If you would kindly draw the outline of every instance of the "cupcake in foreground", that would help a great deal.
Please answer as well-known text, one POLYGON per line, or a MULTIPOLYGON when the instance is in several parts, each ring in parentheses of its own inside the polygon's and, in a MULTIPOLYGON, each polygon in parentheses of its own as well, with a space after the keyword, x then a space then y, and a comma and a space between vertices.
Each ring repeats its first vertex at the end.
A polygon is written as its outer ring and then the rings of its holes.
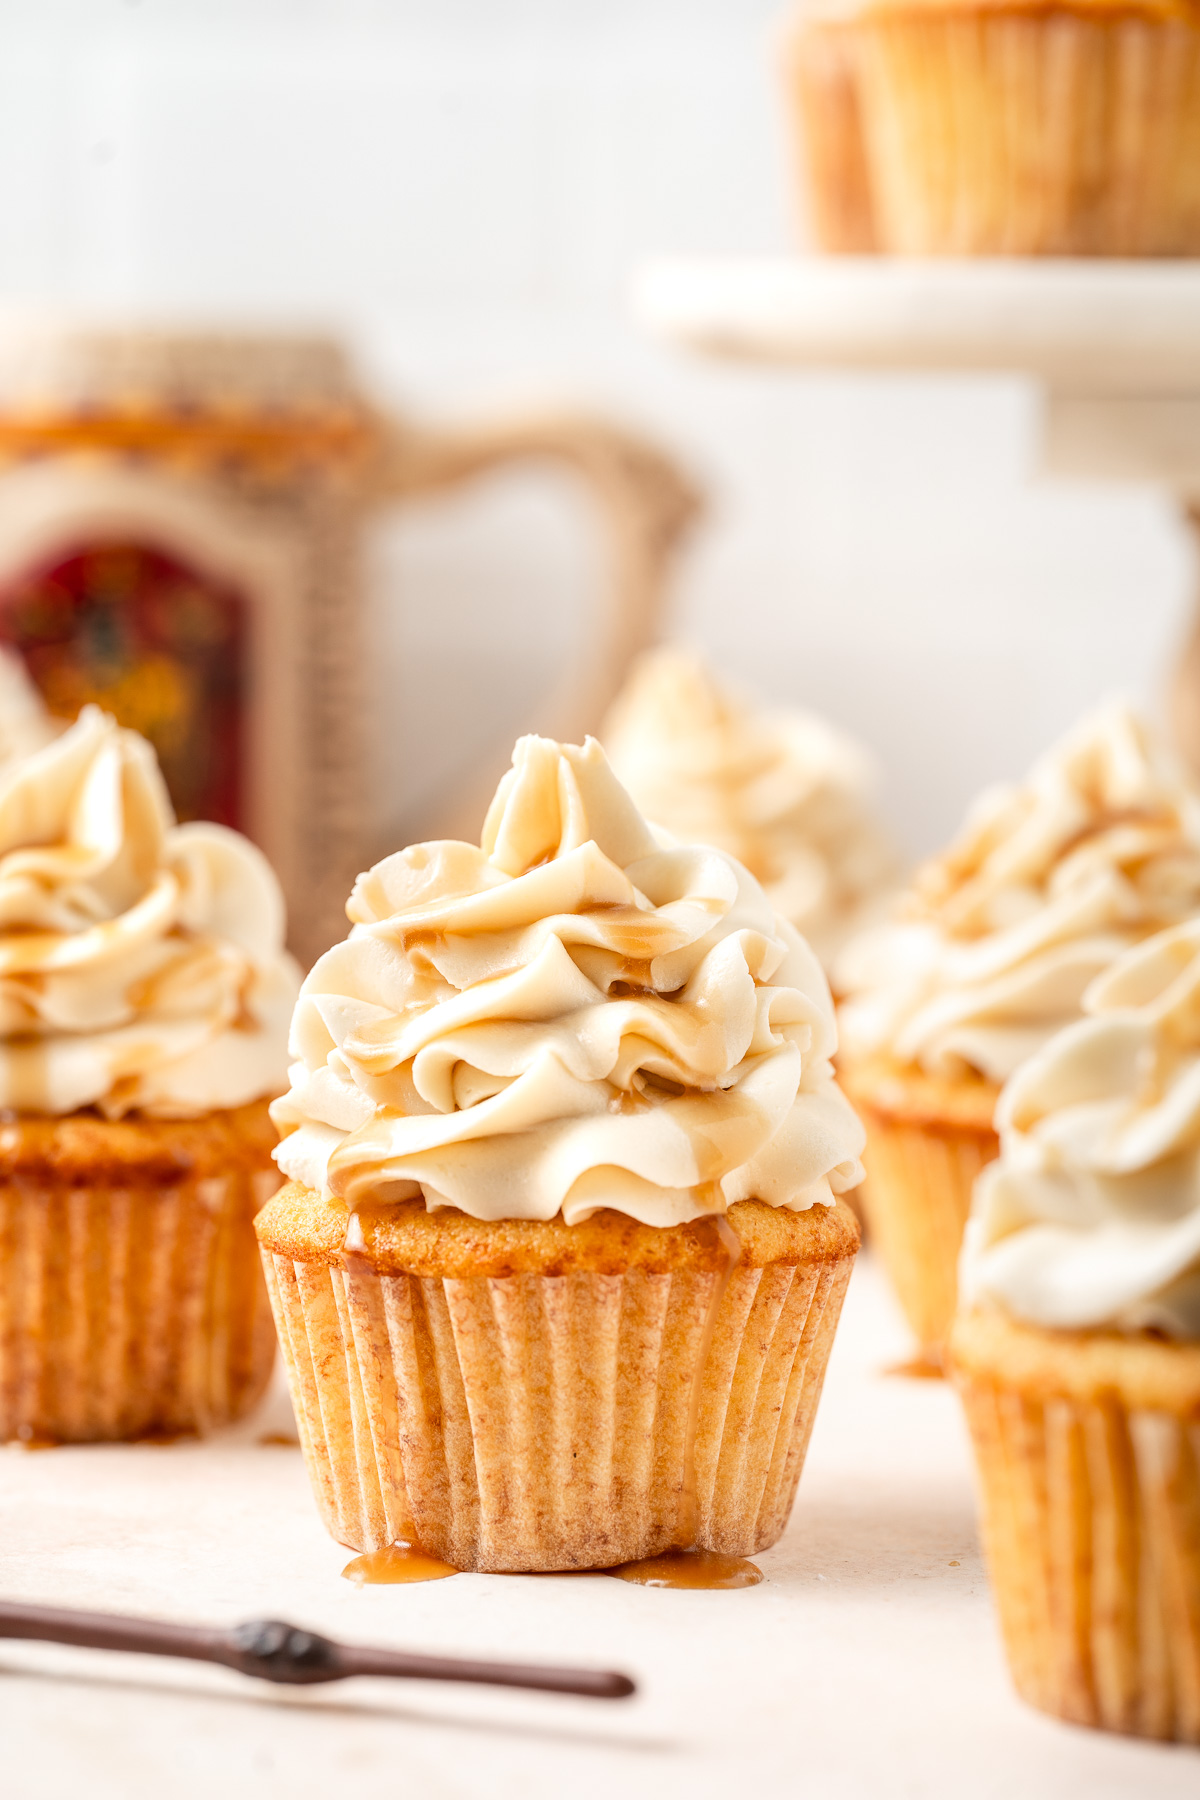
POLYGON ((1193 0, 898 0, 866 0, 852 19, 858 101, 868 138, 872 204, 884 249, 920 255, 1188 256, 1200 252, 1200 7, 1193 0))
POLYGON ((252 1215, 278 1184, 267 1100, 286 1084, 286 1033, 300 974, 282 948, 283 910, 277 882, 258 851, 223 826, 175 824, 151 748, 90 706, 73 727, 43 748, 0 769, 0 1439, 84 1441, 208 1429, 245 1411, 263 1390, 273 1358, 270 1317, 255 1252, 252 1215))
POLYGON ((1077 1018, 1084 989, 1124 948, 1200 909, 1200 799, 1169 756, 1127 708, 1112 706, 1084 721, 1037 763, 1024 783, 984 794, 952 848, 920 872, 898 918, 848 946, 835 974, 850 998, 842 1008, 842 1078, 869 1131, 864 1201, 871 1231, 918 1341, 936 1355, 954 1311, 957 1260, 974 1180, 999 1149, 992 1117, 1002 1082, 1059 1028, 1077 1018))
POLYGON ((489 811, 480 847, 452 841, 412 846, 360 876, 347 907, 354 929, 306 978, 292 1028, 292 1090, 272 1111, 285 1137, 275 1156, 290 1180, 256 1221, 311 1478, 330 1533, 360 1551, 411 1543, 463 1570, 606 1568, 687 1546, 741 1556, 774 1543, 788 1517, 857 1240, 854 1218, 836 1195, 858 1182, 861 1128, 831 1077, 834 1025, 827 987, 813 955, 734 860, 712 848, 661 848, 591 740, 582 749, 525 737, 489 811))
POLYGON ((791 922, 827 964, 849 932, 862 926, 897 884, 897 856, 874 812, 872 770, 865 752, 823 720, 809 713, 761 708, 714 679, 699 657, 675 645, 644 654, 605 723, 602 736, 614 770, 645 817, 683 843, 708 843, 735 857, 756 877, 776 911, 791 922))
POLYGON ((1064 1029, 1016 1073, 999 1102, 1002 1155, 981 1176, 962 1257, 963 1306, 951 1338, 950 1361, 964 1398, 980 1475, 986 1548, 1014 1681, 1031 1704, 1077 1722, 1145 1736, 1200 1742, 1200 1042, 1200 920, 1192 920, 1127 951, 1087 989, 1082 1020, 1064 1029))

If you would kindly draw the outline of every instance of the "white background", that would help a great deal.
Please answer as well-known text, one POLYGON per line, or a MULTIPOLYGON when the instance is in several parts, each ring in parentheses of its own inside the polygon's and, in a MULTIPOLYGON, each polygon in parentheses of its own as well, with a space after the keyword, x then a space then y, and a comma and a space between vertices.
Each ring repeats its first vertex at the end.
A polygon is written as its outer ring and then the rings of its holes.
MULTIPOLYGON (((1038 479, 1035 396, 1017 382, 802 377, 708 367, 638 339, 625 314, 628 274, 650 252, 785 250, 796 227, 770 39, 773 0, 0 0, 0 300, 169 317, 325 322, 345 331, 382 390, 414 410, 461 415, 523 397, 576 397, 650 429, 699 475, 713 496, 710 520, 681 573, 678 626, 765 694, 817 706, 870 742, 882 764, 884 803, 910 851, 934 848, 982 781, 1016 771, 1085 705, 1116 688, 1156 701, 1186 614, 1191 576, 1188 542, 1161 496, 1038 479)), ((382 537, 375 569, 376 810, 397 833, 489 730, 519 730, 524 706, 568 648, 598 581, 583 508, 551 480, 513 477, 465 502, 433 507, 382 537)))

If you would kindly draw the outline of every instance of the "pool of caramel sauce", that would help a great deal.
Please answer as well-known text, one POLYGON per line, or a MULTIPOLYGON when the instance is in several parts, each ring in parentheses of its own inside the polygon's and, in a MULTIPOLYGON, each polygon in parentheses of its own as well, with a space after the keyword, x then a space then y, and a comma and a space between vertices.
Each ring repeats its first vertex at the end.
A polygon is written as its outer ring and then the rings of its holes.
POLYGON ((460 1573, 455 1567, 415 1546, 397 1543, 384 1548, 357 1556, 342 1571, 342 1576, 357 1585, 385 1585, 413 1583, 443 1579, 460 1573))
POLYGON ((747 1559, 702 1549, 692 1548, 671 1550, 658 1556, 622 1565, 604 1572, 622 1580, 651 1588, 715 1590, 744 1588, 756 1585, 764 1579, 760 1569, 747 1559))

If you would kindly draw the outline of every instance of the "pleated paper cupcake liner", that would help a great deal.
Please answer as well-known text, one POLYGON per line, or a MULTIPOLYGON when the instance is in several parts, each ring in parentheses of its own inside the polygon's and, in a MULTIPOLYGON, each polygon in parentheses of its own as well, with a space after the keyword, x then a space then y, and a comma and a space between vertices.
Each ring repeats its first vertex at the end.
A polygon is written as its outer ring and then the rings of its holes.
POLYGON ((953 1318, 957 1299, 957 1267, 975 1180, 984 1166, 998 1155, 999 1143, 994 1133, 950 1125, 926 1125, 893 1119, 855 1098, 855 1103, 868 1132, 864 1160, 866 1180, 856 1194, 867 1216, 871 1246, 880 1256, 909 1325, 926 1355, 938 1360, 953 1318))
POLYGON ((322 1515, 332 1536, 359 1551, 412 1542, 461 1569, 528 1571, 610 1566, 659 1554, 678 1543, 681 1521, 694 1512, 694 1545, 739 1556, 776 1542, 789 1516, 853 1259, 734 1269, 713 1312, 720 1274, 707 1272, 543 1275, 438 1279, 377 1272, 357 1258, 344 1267, 293 1259, 264 1247, 264 1260, 307 1462, 322 1515))
POLYGON ((1040 1394, 973 1370, 958 1375, 979 1472, 985 1547, 1014 1685, 1029 1704, 1071 1722, 1151 1738, 1200 1743, 1200 1418, 1157 1409, 1128 1407, 1110 1392, 1095 1399, 1040 1394))
POLYGON ((209 1431, 246 1413, 266 1388, 274 1356, 272 1322, 252 1225, 255 1214, 279 1183, 275 1171, 259 1169, 184 1181, 172 1186, 52 1184, 24 1180, 0 1184, 0 1438, 78 1442, 209 1431))
POLYGON ((1134 10, 1106 18, 1062 5, 1029 11, 981 6, 879 11, 862 22, 859 64, 877 220, 885 248, 903 254, 1168 256, 1200 253, 1200 30, 1183 23, 1138 17, 1134 10))
POLYGON ((854 35, 843 20, 814 20, 803 14, 789 25, 781 45, 783 72, 799 172, 799 188, 807 196, 809 221, 820 248, 835 253, 870 253, 878 248, 872 189, 861 110, 854 35))

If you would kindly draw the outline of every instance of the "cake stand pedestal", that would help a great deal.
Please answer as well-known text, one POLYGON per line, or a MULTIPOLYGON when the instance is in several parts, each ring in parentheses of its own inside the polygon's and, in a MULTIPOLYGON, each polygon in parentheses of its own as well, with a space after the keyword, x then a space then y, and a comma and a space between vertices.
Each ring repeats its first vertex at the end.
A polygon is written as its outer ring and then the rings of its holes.
MULTIPOLYGON (((944 261, 812 256, 751 259, 661 259, 646 266, 635 282, 633 305, 640 324, 654 334, 709 356, 797 368, 1018 374, 1034 379, 1043 391, 1041 464, 1051 474, 1158 484, 1171 490, 1200 547, 1200 261, 1000 260, 944 261)), ((1173 675, 1171 707, 1177 741, 1193 768, 1200 773, 1200 606, 1173 675)))

